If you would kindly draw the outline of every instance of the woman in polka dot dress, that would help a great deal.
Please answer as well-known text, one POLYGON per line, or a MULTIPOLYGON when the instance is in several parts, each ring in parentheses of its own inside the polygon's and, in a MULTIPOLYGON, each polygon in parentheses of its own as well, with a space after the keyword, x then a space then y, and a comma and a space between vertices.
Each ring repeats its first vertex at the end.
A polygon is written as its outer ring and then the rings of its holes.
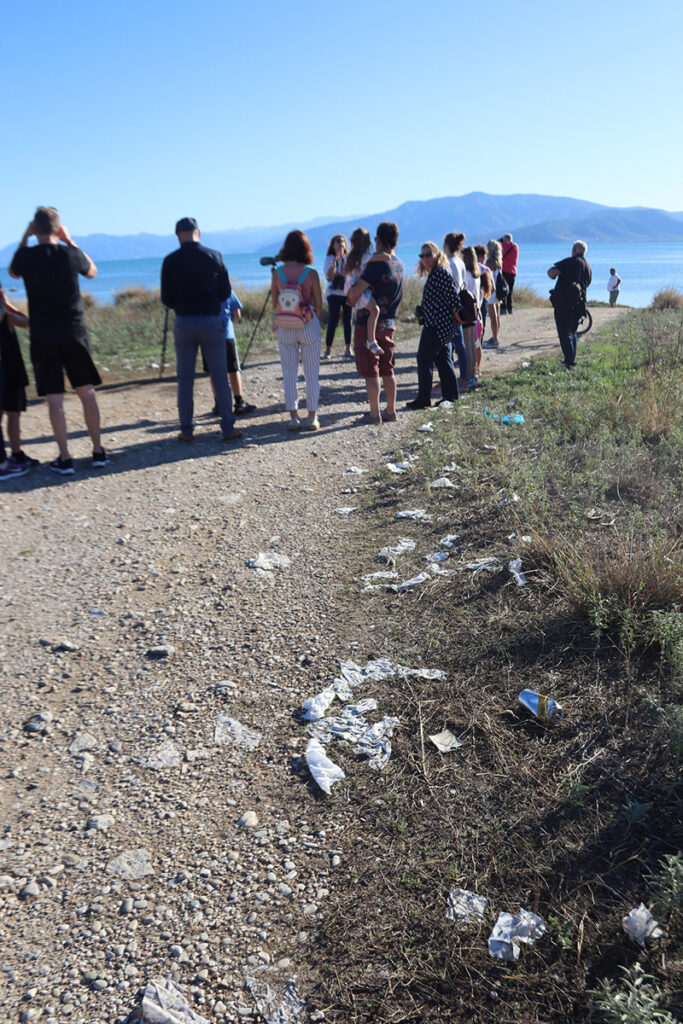
POLYGON ((422 244, 417 271, 418 276, 426 277, 420 309, 421 335, 417 353, 418 395, 416 399, 407 403, 407 408, 414 409, 428 408, 431 404, 432 376, 434 364, 438 370, 441 386, 442 400, 454 401, 458 399, 458 386, 451 351, 451 345, 459 319, 461 305, 457 286, 452 275, 446 254, 433 242, 429 241, 422 244))

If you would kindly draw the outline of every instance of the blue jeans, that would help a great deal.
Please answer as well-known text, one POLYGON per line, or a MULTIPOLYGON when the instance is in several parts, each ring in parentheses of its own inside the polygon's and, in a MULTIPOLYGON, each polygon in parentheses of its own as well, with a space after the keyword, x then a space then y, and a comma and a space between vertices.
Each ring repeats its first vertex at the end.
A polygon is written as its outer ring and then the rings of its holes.
POLYGON ((456 376, 450 352, 450 346, 441 341, 434 327, 425 326, 422 330, 417 353, 418 393, 418 401, 425 404, 429 403, 431 399, 432 383, 432 368, 436 365, 440 380, 443 399, 454 401, 458 399, 458 392, 456 376))
POLYGON ((216 403, 219 411, 222 432, 229 435, 234 429, 235 418, 233 413, 232 396, 227 377, 227 363, 225 333, 219 316, 198 316, 194 317, 175 317, 174 334, 177 370, 177 401, 181 433, 191 435, 193 431, 193 388, 197 350, 201 348, 216 394, 216 403))
POLYGON ((578 312, 571 310, 555 309, 554 314, 558 335, 564 357, 565 365, 570 366, 575 366, 577 346, 577 331, 579 316, 578 312))

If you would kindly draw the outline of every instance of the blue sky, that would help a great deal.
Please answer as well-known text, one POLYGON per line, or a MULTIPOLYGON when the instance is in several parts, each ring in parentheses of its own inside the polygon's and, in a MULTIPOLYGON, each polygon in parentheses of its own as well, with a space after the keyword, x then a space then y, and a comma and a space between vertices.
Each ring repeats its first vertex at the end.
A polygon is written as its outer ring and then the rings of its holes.
POLYGON ((678 0, 546 4, 492 0, 471 4, 432 0, 426 3, 346 0, 342 3, 209 0, 119 0, 115 3, 26 0, 3 14, 4 144, 0 246, 18 239, 36 204, 56 204, 72 233, 169 233, 179 215, 195 215, 206 230, 379 212, 409 200, 480 191, 495 193, 532 192, 572 196, 615 205, 642 205, 682 211, 683 136, 679 127, 682 3, 678 0))

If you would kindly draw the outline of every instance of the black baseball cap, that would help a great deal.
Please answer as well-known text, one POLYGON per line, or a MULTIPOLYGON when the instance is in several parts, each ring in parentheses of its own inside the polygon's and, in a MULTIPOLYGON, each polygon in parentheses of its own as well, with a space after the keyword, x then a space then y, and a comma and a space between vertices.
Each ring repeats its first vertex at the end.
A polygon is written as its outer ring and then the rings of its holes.
POLYGON ((182 232, 199 230, 197 221, 195 218, 185 217, 177 221, 175 228, 175 233, 178 234, 182 232))

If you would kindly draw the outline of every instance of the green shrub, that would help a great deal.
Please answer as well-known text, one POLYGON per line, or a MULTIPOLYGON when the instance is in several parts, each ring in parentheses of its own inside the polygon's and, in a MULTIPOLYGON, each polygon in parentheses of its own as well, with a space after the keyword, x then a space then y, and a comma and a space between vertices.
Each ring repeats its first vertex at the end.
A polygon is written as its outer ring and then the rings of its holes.
POLYGON ((656 980, 645 972, 637 963, 632 970, 621 968, 624 976, 621 988, 617 987, 609 980, 603 980, 593 993, 596 1006, 600 1011, 606 1024, 653 1024, 657 1022, 664 1024, 676 1024, 675 1018, 669 1013, 659 1008, 664 994, 651 984, 656 980))

